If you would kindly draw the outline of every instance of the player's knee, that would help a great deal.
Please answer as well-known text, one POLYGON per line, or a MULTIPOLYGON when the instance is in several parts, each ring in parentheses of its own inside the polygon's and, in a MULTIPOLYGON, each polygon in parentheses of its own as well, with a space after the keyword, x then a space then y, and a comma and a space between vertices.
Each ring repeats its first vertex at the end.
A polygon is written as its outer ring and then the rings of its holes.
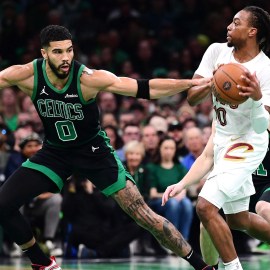
POLYGON ((202 198, 199 198, 196 206, 196 211, 201 221, 202 221, 206 219, 210 218, 211 212, 211 204, 209 202, 202 198))
POLYGON ((256 207, 255 209, 257 214, 263 217, 267 216, 268 215, 269 217, 270 213, 270 203, 269 203, 265 201, 259 201, 258 203, 257 201, 256 207))

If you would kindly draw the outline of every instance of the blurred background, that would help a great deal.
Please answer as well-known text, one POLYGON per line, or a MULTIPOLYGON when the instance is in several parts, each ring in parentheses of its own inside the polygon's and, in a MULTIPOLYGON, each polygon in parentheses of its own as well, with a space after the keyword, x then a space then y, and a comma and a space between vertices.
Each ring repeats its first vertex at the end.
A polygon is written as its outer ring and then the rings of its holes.
MULTIPOLYGON (((198 65, 205 50, 212 42, 226 42, 226 29, 237 12, 247 5, 256 5, 270 11, 270 2, 265 0, 250 1, 246 0, 85 0, 2 0, 0 4, 0 70, 14 64, 25 64, 40 56, 39 31, 48 24, 57 24, 66 26, 72 32, 76 59, 92 69, 104 69, 112 72, 119 76, 126 76, 134 78, 191 78, 198 65)), ((190 156, 194 159, 200 155, 211 132, 210 126, 212 121, 212 103, 210 99, 202 104, 194 107, 188 105, 184 93, 154 101, 140 100, 130 97, 123 97, 107 93, 99 93, 98 100, 101 111, 101 124, 111 139, 111 143, 121 158, 132 172, 146 172, 148 163, 155 163, 156 157, 163 154, 161 150, 163 140, 168 134, 174 141, 177 160, 188 170, 190 166, 190 156), (137 163, 128 155, 139 148, 126 147, 129 142, 134 140, 142 143, 141 157, 137 163)), ((43 128, 30 98, 14 87, 2 89, 0 96, 0 180, 2 184, 20 163, 36 151, 26 154, 23 142, 34 141, 39 146, 44 136, 43 128)), ((57 251, 59 256, 66 254, 67 238, 70 222, 63 221, 62 199, 66 198, 64 192, 57 201, 55 228, 53 234, 48 237, 40 237, 40 242, 47 244, 47 249, 52 253, 57 251), (54 240, 59 239, 55 243, 45 242, 54 240)), ((198 244, 199 224, 196 214, 192 212, 190 225, 186 236, 196 249, 199 250, 198 244)), ((10 249, 18 257, 20 253, 4 234, 1 246, 2 255, 10 256, 10 249)), ((201 185, 190 188, 186 196, 194 206, 201 185)), ((148 189, 143 191, 146 200, 151 199, 150 189, 156 187, 150 182, 148 189)), ((25 214, 30 216, 30 220, 36 221, 32 209, 36 199, 25 214)), ((37 222, 33 222, 35 228, 39 228, 39 236, 44 230, 44 222, 40 228, 37 222)), ((242 244, 238 248, 244 252, 249 250, 247 246, 242 244)), ((154 244, 150 246, 156 252, 161 252, 154 244)), ((69 192, 76 185, 71 185, 69 192)), ((43 201, 49 197, 43 196, 43 201)), ((149 179, 156 177, 152 174, 149 179)))

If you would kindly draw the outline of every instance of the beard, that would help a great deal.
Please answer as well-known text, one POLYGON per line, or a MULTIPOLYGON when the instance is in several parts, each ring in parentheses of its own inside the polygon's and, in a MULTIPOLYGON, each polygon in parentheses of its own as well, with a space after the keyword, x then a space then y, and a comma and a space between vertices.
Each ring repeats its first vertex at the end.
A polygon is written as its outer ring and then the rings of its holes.
POLYGON ((71 64, 69 64, 66 62, 61 65, 57 67, 51 62, 49 58, 48 59, 48 63, 51 69, 56 76, 60 79, 64 79, 68 77, 69 76, 71 64), (65 73, 60 73, 60 70, 62 69, 60 69, 63 64, 67 65, 69 66, 69 70, 65 73))

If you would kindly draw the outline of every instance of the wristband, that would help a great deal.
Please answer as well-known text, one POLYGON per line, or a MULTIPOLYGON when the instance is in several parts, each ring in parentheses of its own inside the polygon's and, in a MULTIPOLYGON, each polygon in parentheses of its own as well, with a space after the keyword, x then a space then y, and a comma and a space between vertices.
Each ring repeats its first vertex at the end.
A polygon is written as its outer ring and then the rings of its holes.
POLYGON ((136 98, 150 99, 150 92, 149 83, 149 79, 137 79, 138 88, 136 96, 136 98))

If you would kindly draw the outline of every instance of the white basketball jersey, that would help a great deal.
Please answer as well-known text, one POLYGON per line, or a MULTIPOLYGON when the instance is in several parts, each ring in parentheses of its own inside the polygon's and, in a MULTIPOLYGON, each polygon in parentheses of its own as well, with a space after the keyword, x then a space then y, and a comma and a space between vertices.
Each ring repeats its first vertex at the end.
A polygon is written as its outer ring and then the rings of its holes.
MULTIPOLYGON (((254 58, 248 62, 244 63, 240 63, 235 60, 233 54, 233 48, 227 46, 227 43, 212 43, 206 51, 198 68, 195 73, 203 77, 213 77, 213 72, 220 64, 224 64, 232 62, 241 64, 247 68, 252 74, 255 72, 260 84, 263 96, 263 101, 264 105, 270 106, 270 60, 262 51, 254 58)), ((250 98, 245 102, 237 106, 232 106, 220 103, 213 95, 213 103, 216 120, 216 135, 214 139, 214 143, 224 143, 228 138, 243 136, 250 139, 259 140, 263 137, 263 142, 266 136, 264 133, 260 134, 255 133, 251 125, 251 111, 253 100, 250 98)))

